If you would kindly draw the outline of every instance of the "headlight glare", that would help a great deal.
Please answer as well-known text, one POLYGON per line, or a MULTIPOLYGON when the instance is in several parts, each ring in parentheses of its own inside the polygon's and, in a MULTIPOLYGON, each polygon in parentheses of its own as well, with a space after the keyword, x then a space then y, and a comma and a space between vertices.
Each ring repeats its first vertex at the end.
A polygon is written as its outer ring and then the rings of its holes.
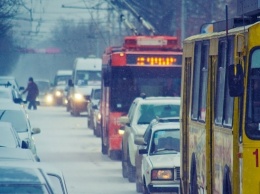
POLYGON ((152 180, 168 180, 173 179, 173 171, 169 169, 155 169, 153 170, 152 171, 152 180))
POLYGON ((49 94, 47 95, 46 96, 46 102, 50 103, 53 102, 53 96, 49 94))
POLYGON ((75 99, 78 100, 82 100, 83 99, 83 95, 79 93, 75 93, 74 96, 75 99))
POLYGON ((55 96, 60 97, 62 95, 61 91, 56 90, 58 91, 55 92, 55 96))

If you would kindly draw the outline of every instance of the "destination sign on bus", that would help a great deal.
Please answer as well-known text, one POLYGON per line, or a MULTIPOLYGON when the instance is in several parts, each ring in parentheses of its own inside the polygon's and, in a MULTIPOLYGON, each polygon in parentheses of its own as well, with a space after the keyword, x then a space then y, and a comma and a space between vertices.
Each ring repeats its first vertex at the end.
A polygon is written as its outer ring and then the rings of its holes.
POLYGON ((132 65, 147 66, 170 66, 176 64, 181 65, 182 55, 157 55, 139 54, 127 54, 126 57, 126 61, 128 65, 132 65))

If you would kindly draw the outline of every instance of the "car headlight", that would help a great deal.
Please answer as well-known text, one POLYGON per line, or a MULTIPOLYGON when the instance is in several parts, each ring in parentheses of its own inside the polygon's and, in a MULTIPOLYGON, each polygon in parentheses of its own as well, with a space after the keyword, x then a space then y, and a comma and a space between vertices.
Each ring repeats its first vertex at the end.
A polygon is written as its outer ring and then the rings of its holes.
POLYGON ((60 97, 62 95, 61 91, 57 90, 56 92, 55 90, 55 96, 60 97))
POLYGON ((167 169, 156 169, 152 170, 151 176, 152 180, 169 180, 173 179, 173 170, 167 169))
POLYGON ((78 93, 75 93, 74 96, 75 100, 83 100, 83 98, 84 98, 82 94, 78 93))
POLYGON ((101 119, 101 114, 99 112, 97 115, 97 120, 100 121, 101 119))
POLYGON ((49 103, 53 102, 53 96, 51 94, 47 94, 45 98, 47 103, 49 103))

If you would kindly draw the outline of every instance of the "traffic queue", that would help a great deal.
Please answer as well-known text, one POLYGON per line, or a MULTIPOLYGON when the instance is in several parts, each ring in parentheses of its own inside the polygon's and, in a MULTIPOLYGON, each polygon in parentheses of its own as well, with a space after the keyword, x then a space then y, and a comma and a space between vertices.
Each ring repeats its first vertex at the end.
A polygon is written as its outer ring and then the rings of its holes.
POLYGON ((0 193, 10 194, 17 193, 41 193, 52 194, 59 193, 66 194, 68 193, 65 180, 63 174, 60 170, 48 163, 42 162, 37 152, 37 147, 33 136, 40 133, 41 129, 37 127, 32 127, 27 108, 35 111, 37 109, 36 98, 39 94, 38 87, 34 82, 32 77, 29 78, 27 88, 19 87, 15 77, 9 76, 0 76, 0 175, 1 173, 0 182, 0 193), (24 93, 29 92, 25 100, 23 100, 21 93, 24 93))

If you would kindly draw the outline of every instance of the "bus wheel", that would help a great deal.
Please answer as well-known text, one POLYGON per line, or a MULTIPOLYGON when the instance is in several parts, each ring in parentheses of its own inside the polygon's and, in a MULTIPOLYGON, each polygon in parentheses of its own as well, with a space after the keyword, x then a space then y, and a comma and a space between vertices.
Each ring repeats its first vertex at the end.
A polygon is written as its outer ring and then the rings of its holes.
POLYGON ((190 183, 191 181, 190 186, 190 194, 198 194, 197 176, 196 167, 196 162, 195 155, 193 152, 192 156, 191 165, 190 175, 191 179, 190 183))
POLYGON ((228 166, 226 164, 224 168, 223 184, 223 192, 221 193, 226 194, 231 194, 232 192, 231 186, 230 175, 230 170, 228 166))

